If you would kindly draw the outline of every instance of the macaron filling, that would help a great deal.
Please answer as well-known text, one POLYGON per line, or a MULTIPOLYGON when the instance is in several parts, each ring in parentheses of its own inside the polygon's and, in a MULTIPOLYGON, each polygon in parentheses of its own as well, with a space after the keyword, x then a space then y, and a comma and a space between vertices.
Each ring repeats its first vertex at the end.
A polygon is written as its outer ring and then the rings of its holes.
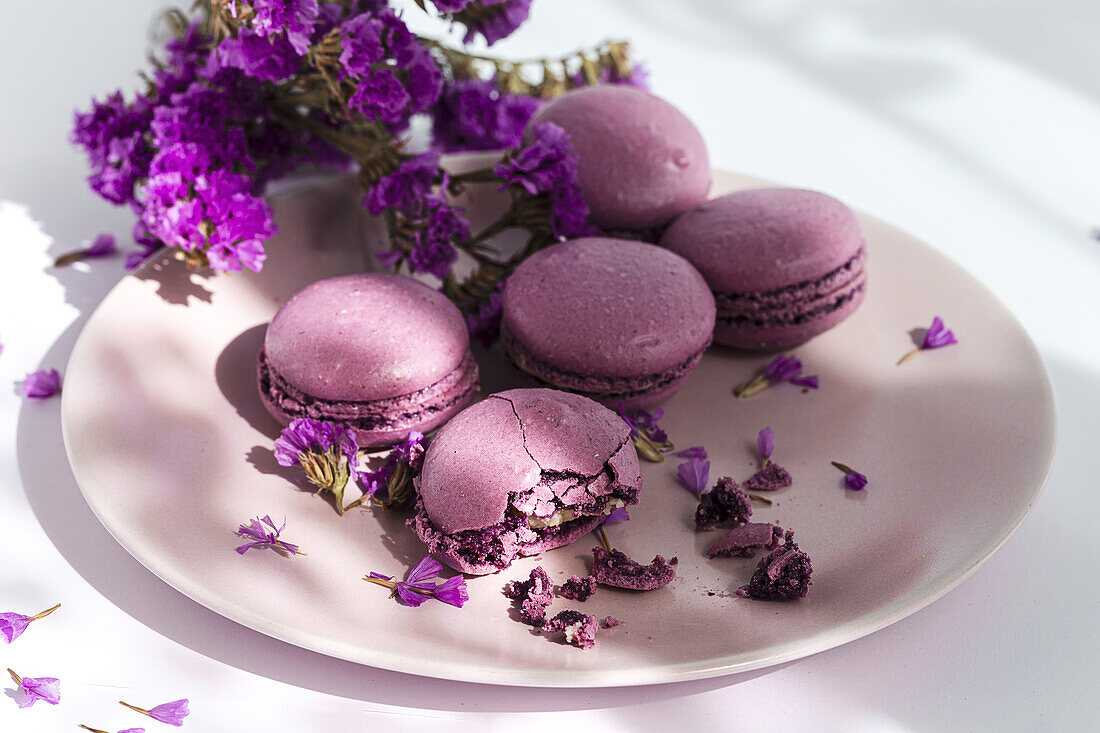
POLYGON ((258 373, 261 396, 290 420, 305 418, 335 421, 356 429, 394 431, 417 428, 438 415, 470 401, 476 394, 478 387, 478 369, 472 353, 468 350, 457 368, 433 384, 405 395, 368 401, 346 401, 322 399, 308 394, 291 384, 269 365, 265 351, 261 350, 258 357, 258 373))
POLYGON ((506 322, 502 322, 500 338, 503 348, 516 367, 539 382, 551 387, 575 392, 607 404, 620 400, 625 401, 656 393, 676 383, 691 373, 700 361, 710 341, 696 353, 683 362, 663 372, 631 377, 618 377, 582 374, 559 367, 536 356, 517 339, 508 328, 506 322))
POLYGON ((752 293, 738 292, 715 292, 717 312, 716 320, 720 326, 737 326, 774 327, 795 326, 815 320, 840 309, 861 296, 866 286, 865 270, 866 248, 861 246, 854 256, 839 267, 814 280, 808 280, 776 289, 752 293))

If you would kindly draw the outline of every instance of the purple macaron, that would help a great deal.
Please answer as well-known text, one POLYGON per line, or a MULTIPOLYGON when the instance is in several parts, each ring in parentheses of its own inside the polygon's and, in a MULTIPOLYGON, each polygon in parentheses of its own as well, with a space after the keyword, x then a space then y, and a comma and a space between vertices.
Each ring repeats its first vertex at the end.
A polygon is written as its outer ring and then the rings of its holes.
POLYGON ((700 360, 712 338, 716 311, 714 297, 703 278, 686 259, 664 248, 636 241, 601 238, 582 238, 547 247, 525 260, 505 282, 501 335, 504 350, 519 369, 547 386, 579 393, 614 408, 620 403, 627 409, 649 408, 675 393, 700 360))
POLYGON ((646 231, 662 226, 678 214, 704 202, 710 185, 710 170, 705 144, 699 132, 689 119, 670 103, 643 90, 621 85, 601 85, 571 91, 550 101, 535 114, 531 123, 555 123, 569 134, 578 159, 578 180, 593 223, 605 230, 620 231, 646 231))
POLYGON ((299 417, 333 421, 355 430, 359 444, 365 447, 389 446, 405 439, 410 431, 428 432, 468 405, 478 392, 478 368, 469 348, 468 330, 458 309, 441 293, 412 278, 384 273, 368 273, 335 277, 311 284, 286 302, 270 322, 258 360, 259 394, 270 413, 284 425, 299 417))
POLYGON ((461 412, 440 429, 425 454, 422 472, 415 481, 419 496, 415 516, 407 521, 437 560, 464 573, 485 574, 505 568, 517 557, 537 554, 569 543, 594 530, 614 508, 637 503, 641 480, 638 457, 625 422, 614 412, 578 395, 546 389, 516 389, 492 395, 461 412))
POLYGON ((758 350, 781 349, 796 345, 830 329, 848 317, 862 302, 866 288, 866 243, 855 214, 841 202, 820 192, 786 188, 766 188, 740 191, 713 199, 677 218, 665 232, 659 243, 686 258, 700 271, 715 294, 718 312, 714 341, 735 348, 758 350))

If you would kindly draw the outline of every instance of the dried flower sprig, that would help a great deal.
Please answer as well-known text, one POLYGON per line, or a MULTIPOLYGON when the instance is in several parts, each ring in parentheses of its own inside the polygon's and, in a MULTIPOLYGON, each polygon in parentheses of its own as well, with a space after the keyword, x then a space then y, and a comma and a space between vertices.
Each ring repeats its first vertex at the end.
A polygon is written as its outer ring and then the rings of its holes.
MULTIPOLYGON (((433 116, 436 146, 445 149, 516 149, 504 162, 546 155, 550 148, 566 161, 572 152, 539 133, 523 153, 520 136, 541 100, 578 84, 639 83, 624 43, 610 43, 558 60, 538 60, 544 79, 537 87, 527 85, 522 63, 507 63, 450 49, 412 33, 401 16, 382 1, 366 3, 199 0, 200 15, 192 20, 177 11, 166 15, 175 32, 143 93, 128 103, 118 92, 76 117, 72 140, 87 151, 92 189, 114 204, 132 206, 140 217, 133 236, 143 250, 126 257, 130 268, 165 244, 192 267, 220 270, 262 269, 265 243, 276 231, 270 207, 261 195, 266 184, 305 163, 358 168, 368 210, 383 215, 392 249, 383 259, 387 264, 437 276, 467 317, 478 314, 517 262, 560 237, 576 236, 587 214, 567 164, 557 165, 554 184, 531 190, 490 169, 447 177, 436 154, 410 155, 404 148, 410 118, 420 113, 433 116), (512 194, 512 207, 497 221, 476 234, 451 198, 473 182, 502 182, 512 194), (529 231, 528 244, 514 257, 498 256, 490 240, 511 227, 529 231), (474 261, 474 273, 460 281, 451 274, 460 251, 474 261), (493 72, 491 82, 479 78, 478 66, 493 72)), ((433 3, 443 18, 466 25, 468 40, 478 33, 491 43, 512 33, 526 18, 531 0, 437 0, 433 3)))
POLYGON ((55 258, 54 267, 62 267, 85 259, 103 257, 115 254, 118 251, 114 235, 104 233, 97 236, 88 247, 72 251, 55 258))
POLYGON ((270 547, 281 554, 292 555, 305 555, 298 546, 281 539, 280 536, 286 525, 285 517, 283 524, 277 527, 269 515, 262 517, 256 517, 247 524, 240 525, 237 531, 238 536, 252 540, 235 548, 238 553, 243 555, 250 549, 257 547, 270 547))
POLYGON ((363 580, 391 589, 391 597, 398 597, 407 605, 416 607, 433 598, 457 607, 462 607, 469 598, 464 576, 457 575, 437 585, 432 580, 438 576, 442 569, 441 565, 429 556, 425 556, 409 573, 404 581, 397 581, 391 576, 387 576, 373 571, 367 576, 363 580))
POLYGON ((19 708, 30 707, 40 700, 52 705, 57 705, 60 701, 59 682, 58 678, 46 677, 36 678, 20 676, 10 668, 6 669, 23 694, 23 700, 17 703, 19 708))
POLYGON ((819 385, 819 378, 815 375, 802 376, 802 362, 793 356, 779 355, 765 366, 762 371, 749 380, 734 388, 733 392, 736 398, 746 398, 754 395, 773 385, 786 381, 810 389, 817 389, 819 385))
POLYGON ((420 472, 426 447, 424 435, 412 430, 406 440, 394 447, 386 457, 378 470, 374 471, 359 469, 358 478, 363 492, 362 496, 345 507, 345 512, 366 502, 382 510, 407 505, 414 494, 413 480, 420 472))
POLYGON ((863 474, 842 463, 835 461, 830 461, 832 465, 845 474, 844 480, 846 487, 854 491, 859 491, 864 489, 868 482, 867 477, 863 474))
POLYGON ((924 350, 941 348, 958 342, 952 331, 946 328, 941 317, 935 316, 930 327, 925 333, 921 345, 907 353, 897 361, 897 365, 900 365, 914 356, 924 350))
POLYGON ((178 727, 182 727, 183 721, 189 714, 189 699, 181 699, 158 705, 150 709, 144 709, 119 700, 121 705, 140 713, 146 715, 159 722, 178 727))
POLYGON ((774 450, 775 443, 774 438, 774 433, 770 427, 766 427, 759 431, 757 438, 757 445, 760 456, 760 467, 763 468, 767 466, 770 458, 774 450))
POLYGON ((274 446, 275 458, 280 465, 289 467, 298 466, 305 472, 307 480, 320 491, 332 493, 336 510, 340 515, 344 515, 344 494, 348 482, 357 478, 358 447, 355 434, 332 422, 303 418, 294 421, 282 431, 274 446))
POLYGON ((657 408, 651 412, 646 410, 639 409, 628 415, 621 401, 618 406, 619 415, 627 424, 630 428, 630 436, 641 457, 652 462, 663 462, 665 458, 664 453, 675 450, 675 445, 670 441, 666 432, 659 426, 658 422, 663 416, 663 409, 657 408))
MULTIPOLYGON (((79 727, 91 733, 109 733, 109 731, 93 728, 85 724, 79 724, 79 727)), ((145 733, 145 728, 129 728, 116 732, 119 733, 145 733)))
POLYGON ((23 633, 31 622, 44 618, 60 608, 61 604, 59 603, 52 607, 32 616, 27 616, 12 612, 0 613, 0 635, 4 638, 7 643, 11 643, 23 633))
POLYGON ((57 369, 38 370, 27 375, 22 383, 22 390, 25 397, 32 399, 45 399, 60 393, 62 389, 62 383, 61 376, 57 369))

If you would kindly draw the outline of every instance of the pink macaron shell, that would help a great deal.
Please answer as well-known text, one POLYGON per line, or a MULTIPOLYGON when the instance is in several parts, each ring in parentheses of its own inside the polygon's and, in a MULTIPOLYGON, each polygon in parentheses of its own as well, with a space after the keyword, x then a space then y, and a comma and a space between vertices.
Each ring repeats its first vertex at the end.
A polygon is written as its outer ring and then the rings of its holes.
POLYGON ((503 296, 503 329, 536 361, 558 371, 594 378, 596 387, 603 378, 620 378, 628 384, 638 377, 644 380, 679 368, 702 352, 711 340, 716 312, 713 295, 700 274, 684 258, 660 247, 635 241, 598 238, 582 238, 547 247, 525 260, 507 281, 503 296))
POLYGON ((790 188, 762 188, 734 192, 708 201, 678 217, 661 236, 660 244, 681 255, 693 264, 716 293, 754 293, 773 290, 815 280, 843 265, 864 245, 864 237, 854 213, 840 201, 820 192, 790 188))
POLYGON ((363 402, 397 397, 422 390, 438 382, 458 368, 469 350, 468 330, 458 309, 443 294, 412 278, 385 273, 366 273, 335 277, 314 283, 293 296, 276 314, 267 329, 263 348, 270 368, 295 387, 318 399, 363 402))
POLYGON ((578 180, 593 223, 603 228, 626 230, 643 230, 662 225, 680 213, 704 201, 710 186, 710 170, 705 144, 698 130, 686 116, 670 103, 645 91, 623 85, 601 85, 571 91, 549 102, 534 115, 532 123, 550 122, 559 125, 569 134, 578 157, 578 180))

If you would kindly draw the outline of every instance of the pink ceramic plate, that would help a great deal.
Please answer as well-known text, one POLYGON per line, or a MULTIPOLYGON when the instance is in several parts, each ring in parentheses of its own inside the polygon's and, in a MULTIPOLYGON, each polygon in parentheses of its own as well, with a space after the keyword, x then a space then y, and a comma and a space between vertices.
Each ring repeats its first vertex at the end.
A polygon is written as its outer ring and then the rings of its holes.
MULTIPOLYGON (((873 218, 861 217, 869 240, 870 293, 854 317, 794 352, 821 381, 818 392, 783 384, 747 400, 735 400, 730 391, 769 359, 712 348, 680 393, 666 402, 664 425, 678 446, 704 445, 711 455, 712 475, 744 479, 753 472, 756 431, 768 425, 776 432, 775 458, 793 473, 795 486, 775 494, 775 506, 758 506, 754 518, 791 527, 814 562, 814 583, 807 598, 791 603, 756 602, 732 596, 756 566, 754 559, 705 559, 703 550, 716 534, 691 531, 695 500, 674 482, 676 459, 643 466, 644 490, 630 522, 609 527, 612 543, 637 559, 678 556, 677 578, 663 590, 639 594, 602 588, 584 605, 558 598, 552 612, 569 607, 623 620, 621 627, 600 633, 596 648, 584 651, 538 636, 516 620, 501 587, 541 563, 557 581, 586 572, 592 537, 469 583, 470 601, 463 610, 435 602, 407 609, 359 578, 372 570, 400 576, 424 554, 400 513, 354 512, 341 518, 321 499, 301 489, 296 473, 277 467, 270 449, 279 429, 262 409, 254 388, 254 362, 266 321, 293 292, 316 279, 369 266, 365 252, 378 233, 362 216, 352 183, 338 179, 283 194, 274 200, 281 232, 269 245, 270 259, 262 273, 201 278, 165 257, 120 282, 93 315, 72 353, 63 400, 64 433, 73 469, 90 507, 123 546, 164 581, 218 613, 281 640, 347 660, 427 676, 502 684, 550 686, 634 685, 700 678, 763 667, 822 651, 880 629, 931 603, 970 575, 1021 523, 1041 490, 1054 448, 1054 410, 1049 382, 1036 350, 1018 323, 987 289, 933 249, 873 218), (237 525, 265 513, 286 524, 285 536, 309 554, 285 559, 270 551, 235 552, 237 525), (894 366, 912 344, 910 330, 925 327, 940 314, 961 342, 894 366), (846 462, 870 476, 865 492, 847 492, 830 460, 846 462)), ((490 391, 509 386, 496 350, 479 355, 490 391)), ((761 184, 741 176, 719 175, 717 192, 761 184)), ((501 203, 484 192, 470 205, 476 216, 501 203)))

